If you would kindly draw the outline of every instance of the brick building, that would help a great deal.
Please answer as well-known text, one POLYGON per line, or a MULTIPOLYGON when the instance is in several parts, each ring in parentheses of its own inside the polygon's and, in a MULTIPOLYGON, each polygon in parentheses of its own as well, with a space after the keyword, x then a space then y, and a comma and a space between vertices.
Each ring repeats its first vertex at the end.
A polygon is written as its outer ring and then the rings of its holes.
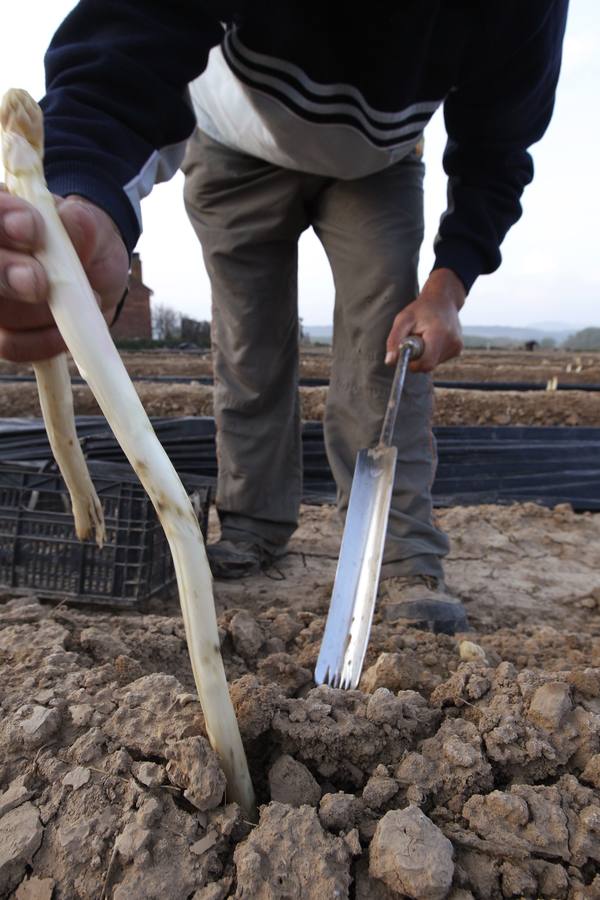
POLYGON ((142 266, 139 254, 134 252, 132 258, 128 285, 129 292, 123 308, 117 322, 112 326, 111 331, 114 340, 120 340, 151 339, 152 335, 150 300, 152 292, 143 282, 142 275, 142 266))

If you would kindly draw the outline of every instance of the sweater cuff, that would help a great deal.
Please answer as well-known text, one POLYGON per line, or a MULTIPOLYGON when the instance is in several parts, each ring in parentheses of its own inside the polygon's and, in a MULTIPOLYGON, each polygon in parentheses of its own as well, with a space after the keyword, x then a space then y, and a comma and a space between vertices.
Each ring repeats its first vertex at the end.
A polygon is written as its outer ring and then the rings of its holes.
POLYGON ((113 220, 120 232, 130 257, 140 236, 141 228, 134 210, 126 195, 120 186, 108 179, 98 177, 96 170, 84 164, 61 162, 48 164, 45 173, 50 192, 62 197, 72 194, 78 194, 104 210, 113 220))
POLYGON ((484 259, 474 246, 459 239, 443 238, 435 248, 435 262, 432 270, 447 268, 453 271, 461 280, 468 294, 478 276, 489 270, 484 259))

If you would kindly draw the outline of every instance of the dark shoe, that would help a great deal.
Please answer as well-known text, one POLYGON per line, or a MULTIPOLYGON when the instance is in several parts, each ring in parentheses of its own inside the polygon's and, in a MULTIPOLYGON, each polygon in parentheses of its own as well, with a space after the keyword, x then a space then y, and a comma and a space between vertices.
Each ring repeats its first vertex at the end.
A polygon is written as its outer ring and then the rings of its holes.
POLYGON ((220 579, 238 579, 257 573, 271 564, 276 557, 263 547, 249 541, 234 542, 229 540, 221 540, 215 543, 206 545, 207 556, 213 577, 220 579))
POLYGON ((399 576, 388 578, 381 582, 379 590, 379 608, 384 618, 388 621, 398 622, 435 633, 452 634, 470 630, 463 603, 449 592, 443 580, 429 576, 416 576, 399 576))

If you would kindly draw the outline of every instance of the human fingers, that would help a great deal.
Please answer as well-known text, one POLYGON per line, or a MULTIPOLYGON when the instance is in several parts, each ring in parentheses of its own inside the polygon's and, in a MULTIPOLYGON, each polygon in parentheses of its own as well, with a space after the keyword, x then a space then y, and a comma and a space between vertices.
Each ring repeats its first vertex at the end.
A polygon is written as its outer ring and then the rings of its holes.
POLYGON ((410 363, 411 372, 430 372, 443 362, 460 355, 463 345, 460 336, 454 329, 449 327, 444 322, 438 322, 423 330, 422 335, 425 346, 425 350, 422 356, 410 363))
POLYGON ((423 302, 418 299, 399 313, 395 318, 386 343, 386 364, 396 365, 398 357, 398 349, 403 339, 412 334, 422 337, 425 347, 422 356, 412 361, 410 365, 411 370, 417 372, 429 372, 442 362, 460 354, 462 347, 461 331, 457 312, 452 306, 446 303, 423 302))
POLYGON ((114 314, 114 310, 126 287, 129 268, 129 257, 123 240, 114 222, 103 210, 86 200, 78 197, 70 197, 58 203, 59 214, 77 252, 93 289, 97 293, 102 310, 111 321, 114 314))
POLYGON ((48 281, 44 268, 34 257, 26 253, 6 249, 0 246, 0 319, 5 316, 5 301, 23 301, 30 304, 40 304, 46 301, 48 293, 48 281))
POLYGON ((45 236, 45 227, 43 219, 39 212, 30 204, 26 201, 8 193, 4 188, 0 193, 0 247, 31 254, 43 248, 45 236))
POLYGON ((86 201, 73 198, 57 198, 57 205, 58 213, 84 269, 93 257, 98 243, 98 224, 86 201))
POLYGON ((410 304, 395 317, 393 324, 386 341, 386 350, 385 361, 386 365, 396 365, 398 358, 400 345, 405 338, 412 334, 419 334, 416 330, 416 320, 412 308, 413 304, 410 304))
POLYGON ((46 327, 18 331, 0 327, 0 358, 13 362, 32 362, 53 357, 67 349, 55 325, 46 327))

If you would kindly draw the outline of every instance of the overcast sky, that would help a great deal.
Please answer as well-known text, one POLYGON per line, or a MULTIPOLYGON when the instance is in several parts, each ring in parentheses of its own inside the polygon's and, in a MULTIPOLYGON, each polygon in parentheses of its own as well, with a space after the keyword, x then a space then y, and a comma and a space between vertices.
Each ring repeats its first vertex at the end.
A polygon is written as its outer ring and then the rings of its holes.
MULTIPOLYGON (((498 273, 477 280, 462 315, 463 324, 522 325, 551 322, 578 325, 600 325, 600 280, 598 208, 600 204, 600 52, 600 3, 596 0, 571 0, 562 74, 553 121, 544 139, 532 149, 537 172, 533 184, 524 192, 524 217, 510 232, 503 246, 504 263, 498 273)), ((188 223, 181 198, 182 180, 180 173, 170 183, 158 186, 143 206, 145 231, 138 246, 142 256, 145 282, 154 290, 154 298, 199 319, 210 318, 210 292, 196 239, 188 223)), ((20 0, 4 12, 4 38, 0 62, 0 88, 23 87, 39 99, 44 90, 42 56, 53 31, 74 4, 69 0, 55 0, 42 4, 37 0, 20 0)), ((333 288, 328 266, 317 239, 310 231, 301 239, 300 292, 300 313, 306 324, 329 324, 333 318, 333 288)), ((421 276, 425 278, 433 259, 431 247, 441 212, 445 206, 445 177, 440 165, 444 141, 443 123, 438 113, 426 131, 426 235, 421 258, 421 276)))

